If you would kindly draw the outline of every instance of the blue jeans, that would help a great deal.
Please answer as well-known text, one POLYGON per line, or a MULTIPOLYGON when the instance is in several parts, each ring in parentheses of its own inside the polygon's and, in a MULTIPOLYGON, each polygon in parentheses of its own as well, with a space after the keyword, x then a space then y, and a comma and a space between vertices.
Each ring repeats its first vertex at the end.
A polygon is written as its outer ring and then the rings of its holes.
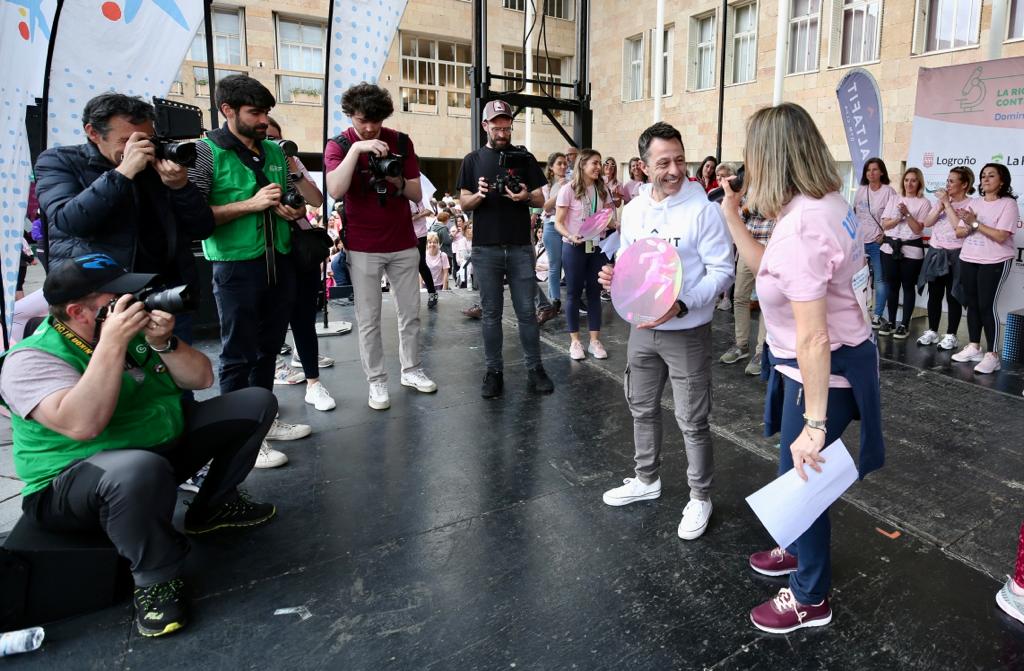
MULTIPOLYGON (((798 558, 798 570, 790 575, 789 586, 798 602, 805 605, 818 604, 827 596, 831 586, 830 536, 831 532, 828 509, 786 550, 798 558)), ((779 468, 780 475, 793 468, 792 454, 789 447, 804 429, 803 415, 805 410, 801 384, 786 377, 781 432, 781 446, 779 468)), ((825 447, 840 437, 858 410, 850 388, 831 388, 828 395, 825 447)))
POLYGON ((502 347, 503 343, 502 318, 504 299, 503 281, 507 281, 518 323, 518 330, 527 368, 534 368, 541 365, 539 329, 534 308, 535 293, 537 286, 534 267, 535 261, 533 248, 529 245, 489 245, 473 247, 472 255, 474 275, 478 283, 482 310, 482 326, 486 369, 499 371, 503 370, 502 347))
POLYGON ((563 263, 566 279, 566 293, 565 310, 568 333, 579 333, 579 301, 582 291, 586 291, 588 311, 588 330, 594 332, 601 330, 601 287, 597 280, 598 272, 608 260, 595 244, 595 251, 588 254, 585 250, 585 243, 576 245, 566 243, 563 247, 563 263))
POLYGON ((346 263, 346 259, 347 255, 345 250, 340 250, 334 257, 331 263, 331 266, 336 286, 349 286, 352 284, 349 275, 346 263))
POLYGON ((875 303, 873 311, 875 316, 881 317, 885 308, 888 296, 889 288, 886 282, 881 260, 880 243, 865 243, 865 251, 869 258, 873 280, 873 284, 875 291, 875 303))
POLYGON ((554 220, 544 222, 543 235, 543 243, 547 253, 549 269, 548 286, 549 299, 553 301, 561 299, 560 287, 562 271, 562 249, 563 243, 561 234, 555 229, 554 220))

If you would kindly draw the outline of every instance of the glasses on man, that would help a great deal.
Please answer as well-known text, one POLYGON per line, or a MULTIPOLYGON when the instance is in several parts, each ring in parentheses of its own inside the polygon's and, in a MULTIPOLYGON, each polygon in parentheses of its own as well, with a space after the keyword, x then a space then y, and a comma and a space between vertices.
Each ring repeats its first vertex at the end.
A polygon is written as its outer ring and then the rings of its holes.
POLYGON ((496 134, 511 134, 513 127, 512 125, 504 127, 494 126, 490 126, 490 130, 496 134))

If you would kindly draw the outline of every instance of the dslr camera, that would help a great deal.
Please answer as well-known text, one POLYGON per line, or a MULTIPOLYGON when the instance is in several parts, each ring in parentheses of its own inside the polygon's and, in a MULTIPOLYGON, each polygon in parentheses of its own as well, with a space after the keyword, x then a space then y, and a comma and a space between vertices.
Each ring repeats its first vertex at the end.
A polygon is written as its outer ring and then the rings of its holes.
POLYGON ((202 111, 199 107, 155 97, 153 103, 156 115, 155 124, 156 134, 150 138, 155 146, 155 154, 157 158, 171 161, 185 167, 194 167, 196 156, 196 144, 193 140, 200 137, 204 131, 202 124, 202 111))
POLYGON ((497 173, 495 177, 487 180, 488 190, 495 191, 498 196, 505 194, 506 187, 510 192, 518 194, 524 187, 522 176, 526 174, 530 163, 537 161, 532 154, 523 147, 511 147, 511 149, 499 152, 497 173))
POLYGON ((404 161, 404 156, 389 153, 387 156, 381 157, 374 154, 370 154, 369 159, 369 166, 370 170, 377 179, 383 179, 389 177, 394 178, 402 176, 404 161))
POLYGON ((297 188, 296 183, 303 178, 302 175, 295 173, 289 173, 287 177, 287 188, 281 199, 281 204, 293 208, 302 208, 306 206, 306 202, 304 198, 297 188))

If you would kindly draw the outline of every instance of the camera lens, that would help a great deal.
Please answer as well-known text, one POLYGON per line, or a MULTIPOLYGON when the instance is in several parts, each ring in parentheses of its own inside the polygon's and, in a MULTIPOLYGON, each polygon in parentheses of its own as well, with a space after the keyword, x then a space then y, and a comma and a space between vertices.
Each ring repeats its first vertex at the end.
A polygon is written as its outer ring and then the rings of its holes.
POLYGON ((298 152, 297 144, 293 141, 284 139, 274 140, 274 141, 281 149, 287 158, 297 156, 298 152))
POLYGON ((186 167, 190 167, 194 166, 196 158, 196 146, 194 142, 168 142, 162 145, 162 153, 164 158, 178 164, 186 167))

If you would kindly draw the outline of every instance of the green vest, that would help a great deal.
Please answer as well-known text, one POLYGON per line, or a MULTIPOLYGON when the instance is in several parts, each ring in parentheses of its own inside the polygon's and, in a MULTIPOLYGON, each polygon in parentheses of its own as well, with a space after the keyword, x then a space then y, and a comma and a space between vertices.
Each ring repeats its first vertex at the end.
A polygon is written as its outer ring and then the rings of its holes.
MULTIPOLYGON (((157 354, 151 351, 142 336, 138 335, 128 344, 129 355, 140 367, 123 373, 119 398, 110 422, 96 438, 81 443, 50 429, 33 420, 23 418, 11 412, 15 473, 25 484, 21 495, 26 496, 43 489, 70 464, 106 450, 155 447, 175 440, 183 433, 184 423, 180 390, 157 354), (133 375, 143 374, 141 383, 133 375)), ((35 333, 16 344, 7 354, 21 349, 32 348, 57 356, 84 374, 91 357, 55 329, 52 316, 35 333)))
MULTIPOLYGON (((204 255, 210 261, 241 261, 255 259, 265 255, 264 213, 259 212, 247 214, 225 224, 217 226, 211 236, 203 241, 204 255)), ((208 199, 210 205, 224 205, 243 201, 252 197, 259 189, 254 172, 244 165, 233 150, 221 148, 209 139, 203 139, 212 150, 213 166, 212 184, 208 199)), ((263 140, 262 147, 265 162, 262 169, 270 182, 280 184, 284 191, 287 187, 288 166, 284 154, 276 143, 263 140)), ((291 237, 289 223, 271 212, 275 228, 275 248, 279 253, 288 254, 291 250, 291 237)))

